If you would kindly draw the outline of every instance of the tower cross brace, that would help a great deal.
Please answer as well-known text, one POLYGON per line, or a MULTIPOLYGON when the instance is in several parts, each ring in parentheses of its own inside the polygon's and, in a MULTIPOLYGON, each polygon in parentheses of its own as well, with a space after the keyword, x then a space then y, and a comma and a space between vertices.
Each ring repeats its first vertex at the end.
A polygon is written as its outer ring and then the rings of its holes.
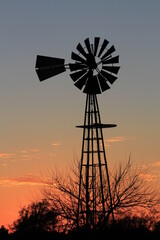
POLYGON ((105 152, 105 148, 103 136, 102 128, 106 128, 115 127, 115 124, 102 124, 101 121, 99 108, 96 94, 87 94, 86 99, 85 113, 84 120, 84 125, 76 127, 83 128, 83 133, 82 148, 80 168, 79 185, 78 209, 77 220, 79 225, 81 221, 82 216, 85 216, 86 226, 95 227, 97 220, 99 221, 105 222, 107 212, 108 208, 107 205, 109 204, 112 215, 113 220, 114 220, 110 182, 107 161, 105 152))

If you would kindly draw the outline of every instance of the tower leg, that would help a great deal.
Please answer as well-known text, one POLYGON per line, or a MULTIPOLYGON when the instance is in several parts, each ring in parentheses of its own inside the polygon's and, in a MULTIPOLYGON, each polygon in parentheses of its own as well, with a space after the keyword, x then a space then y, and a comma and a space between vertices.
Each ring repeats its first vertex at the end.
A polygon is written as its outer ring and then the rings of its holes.
POLYGON ((80 168, 79 185, 78 207, 77 222, 79 226, 82 220, 86 226, 90 227, 94 227, 99 222, 105 222, 107 212, 111 209, 113 220, 114 218, 112 204, 112 200, 109 175, 103 137, 102 127, 98 103, 96 95, 92 95, 88 94, 86 98, 86 102, 84 122, 83 129, 82 151, 80 168), (110 205, 110 209, 108 209, 108 205, 110 205), (109 194, 109 200, 108 196, 109 194))

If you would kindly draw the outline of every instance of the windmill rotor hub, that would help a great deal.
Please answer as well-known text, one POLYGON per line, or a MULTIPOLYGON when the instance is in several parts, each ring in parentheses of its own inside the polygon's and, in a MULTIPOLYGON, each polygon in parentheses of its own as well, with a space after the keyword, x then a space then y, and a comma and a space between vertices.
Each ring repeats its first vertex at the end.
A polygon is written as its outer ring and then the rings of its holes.
POLYGON ((75 86, 87 94, 100 94, 106 90, 110 89, 110 85, 117 79, 116 74, 118 73, 120 66, 114 66, 115 63, 119 63, 119 56, 112 57, 112 54, 116 51, 113 45, 109 48, 107 48, 109 42, 105 38, 100 45, 100 38, 95 36, 94 40, 94 44, 91 44, 89 38, 85 39, 84 44, 85 42, 85 48, 79 43, 76 48, 78 51, 78 53, 72 52, 71 56, 72 60, 75 60, 75 63, 69 64, 69 67, 72 73, 70 75, 73 81, 75 86), (90 72, 92 71, 92 77, 90 72))
POLYGON ((86 64, 90 70, 95 70, 97 67, 97 65, 95 57, 94 58, 93 54, 87 54, 86 61, 87 59, 87 64, 86 64))

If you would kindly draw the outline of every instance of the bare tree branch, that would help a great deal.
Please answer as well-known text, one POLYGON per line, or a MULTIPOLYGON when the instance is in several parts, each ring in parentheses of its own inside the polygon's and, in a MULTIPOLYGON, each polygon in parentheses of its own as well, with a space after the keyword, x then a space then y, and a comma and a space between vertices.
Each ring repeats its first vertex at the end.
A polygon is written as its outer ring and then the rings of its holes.
MULTIPOLYGON (((144 177, 145 175, 145 170, 141 168, 137 169, 135 167, 134 169, 129 156, 129 160, 123 165, 120 163, 116 171, 110 174, 111 189, 112 199, 112 206, 115 216, 120 217, 125 214, 141 213, 145 210, 153 211, 160 204, 159 197, 156 191, 151 184, 152 183, 146 181, 144 177)), ((59 174, 52 173, 51 180, 44 181, 47 186, 43 191, 44 196, 59 213, 60 224, 61 228, 66 229, 72 229, 77 227, 77 218, 79 190, 79 168, 77 164, 76 169, 72 169, 71 175, 63 177, 59 174)), ((85 212, 85 185, 82 185, 82 195, 81 199, 80 204, 81 213, 79 217, 79 221, 83 227, 85 224, 86 213, 85 212)), ((107 208, 106 217, 106 221, 108 221, 111 215, 112 211, 110 207, 109 190, 105 181, 103 184, 104 188, 105 204, 107 208)), ((101 201, 99 197, 100 193, 100 189, 95 185, 95 198, 99 201, 96 201, 97 203, 96 209, 98 217, 97 221, 97 225, 101 222, 102 208, 101 201)), ((89 205, 93 204, 89 201, 89 205)), ((89 200, 93 202, 93 199, 89 200)))

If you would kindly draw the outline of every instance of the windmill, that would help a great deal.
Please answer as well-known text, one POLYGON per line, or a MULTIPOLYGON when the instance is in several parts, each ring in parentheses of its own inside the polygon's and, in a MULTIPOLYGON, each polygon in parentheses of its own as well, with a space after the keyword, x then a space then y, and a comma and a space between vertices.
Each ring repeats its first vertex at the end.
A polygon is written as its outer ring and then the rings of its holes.
POLYGON ((109 174, 102 129, 116 127, 116 124, 102 124, 100 114, 97 97, 97 95, 102 93, 110 88, 117 78, 117 74, 120 68, 119 66, 115 66, 115 64, 119 63, 119 56, 113 56, 115 49, 114 45, 108 47, 109 42, 105 39, 102 42, 99 37, 95 37, 93 43, 90 43, 89 38, 85 39, 83 46, 80 42, 76 48, 77 52, 71 52, 71 59, 75 61, 73 63, 65 64, 65 59, 37 55, 36 64, 36 71, 40 81, 42 81, 66 71, 67 68, 71 71, 70 76, 73 81, 75 86, 86 94, 86 101, 84 119, 84 124, 76 127, 83 129, 82 149, 81 156, 79 176, 79 187, 77 213, 77 224, 81 225, 82 221, 85 221, 86 226, 94 227, 98 221, 105 222, 107 216, 108 210, 112 213, 112 218, 114 219, 110 181, 109 174))

